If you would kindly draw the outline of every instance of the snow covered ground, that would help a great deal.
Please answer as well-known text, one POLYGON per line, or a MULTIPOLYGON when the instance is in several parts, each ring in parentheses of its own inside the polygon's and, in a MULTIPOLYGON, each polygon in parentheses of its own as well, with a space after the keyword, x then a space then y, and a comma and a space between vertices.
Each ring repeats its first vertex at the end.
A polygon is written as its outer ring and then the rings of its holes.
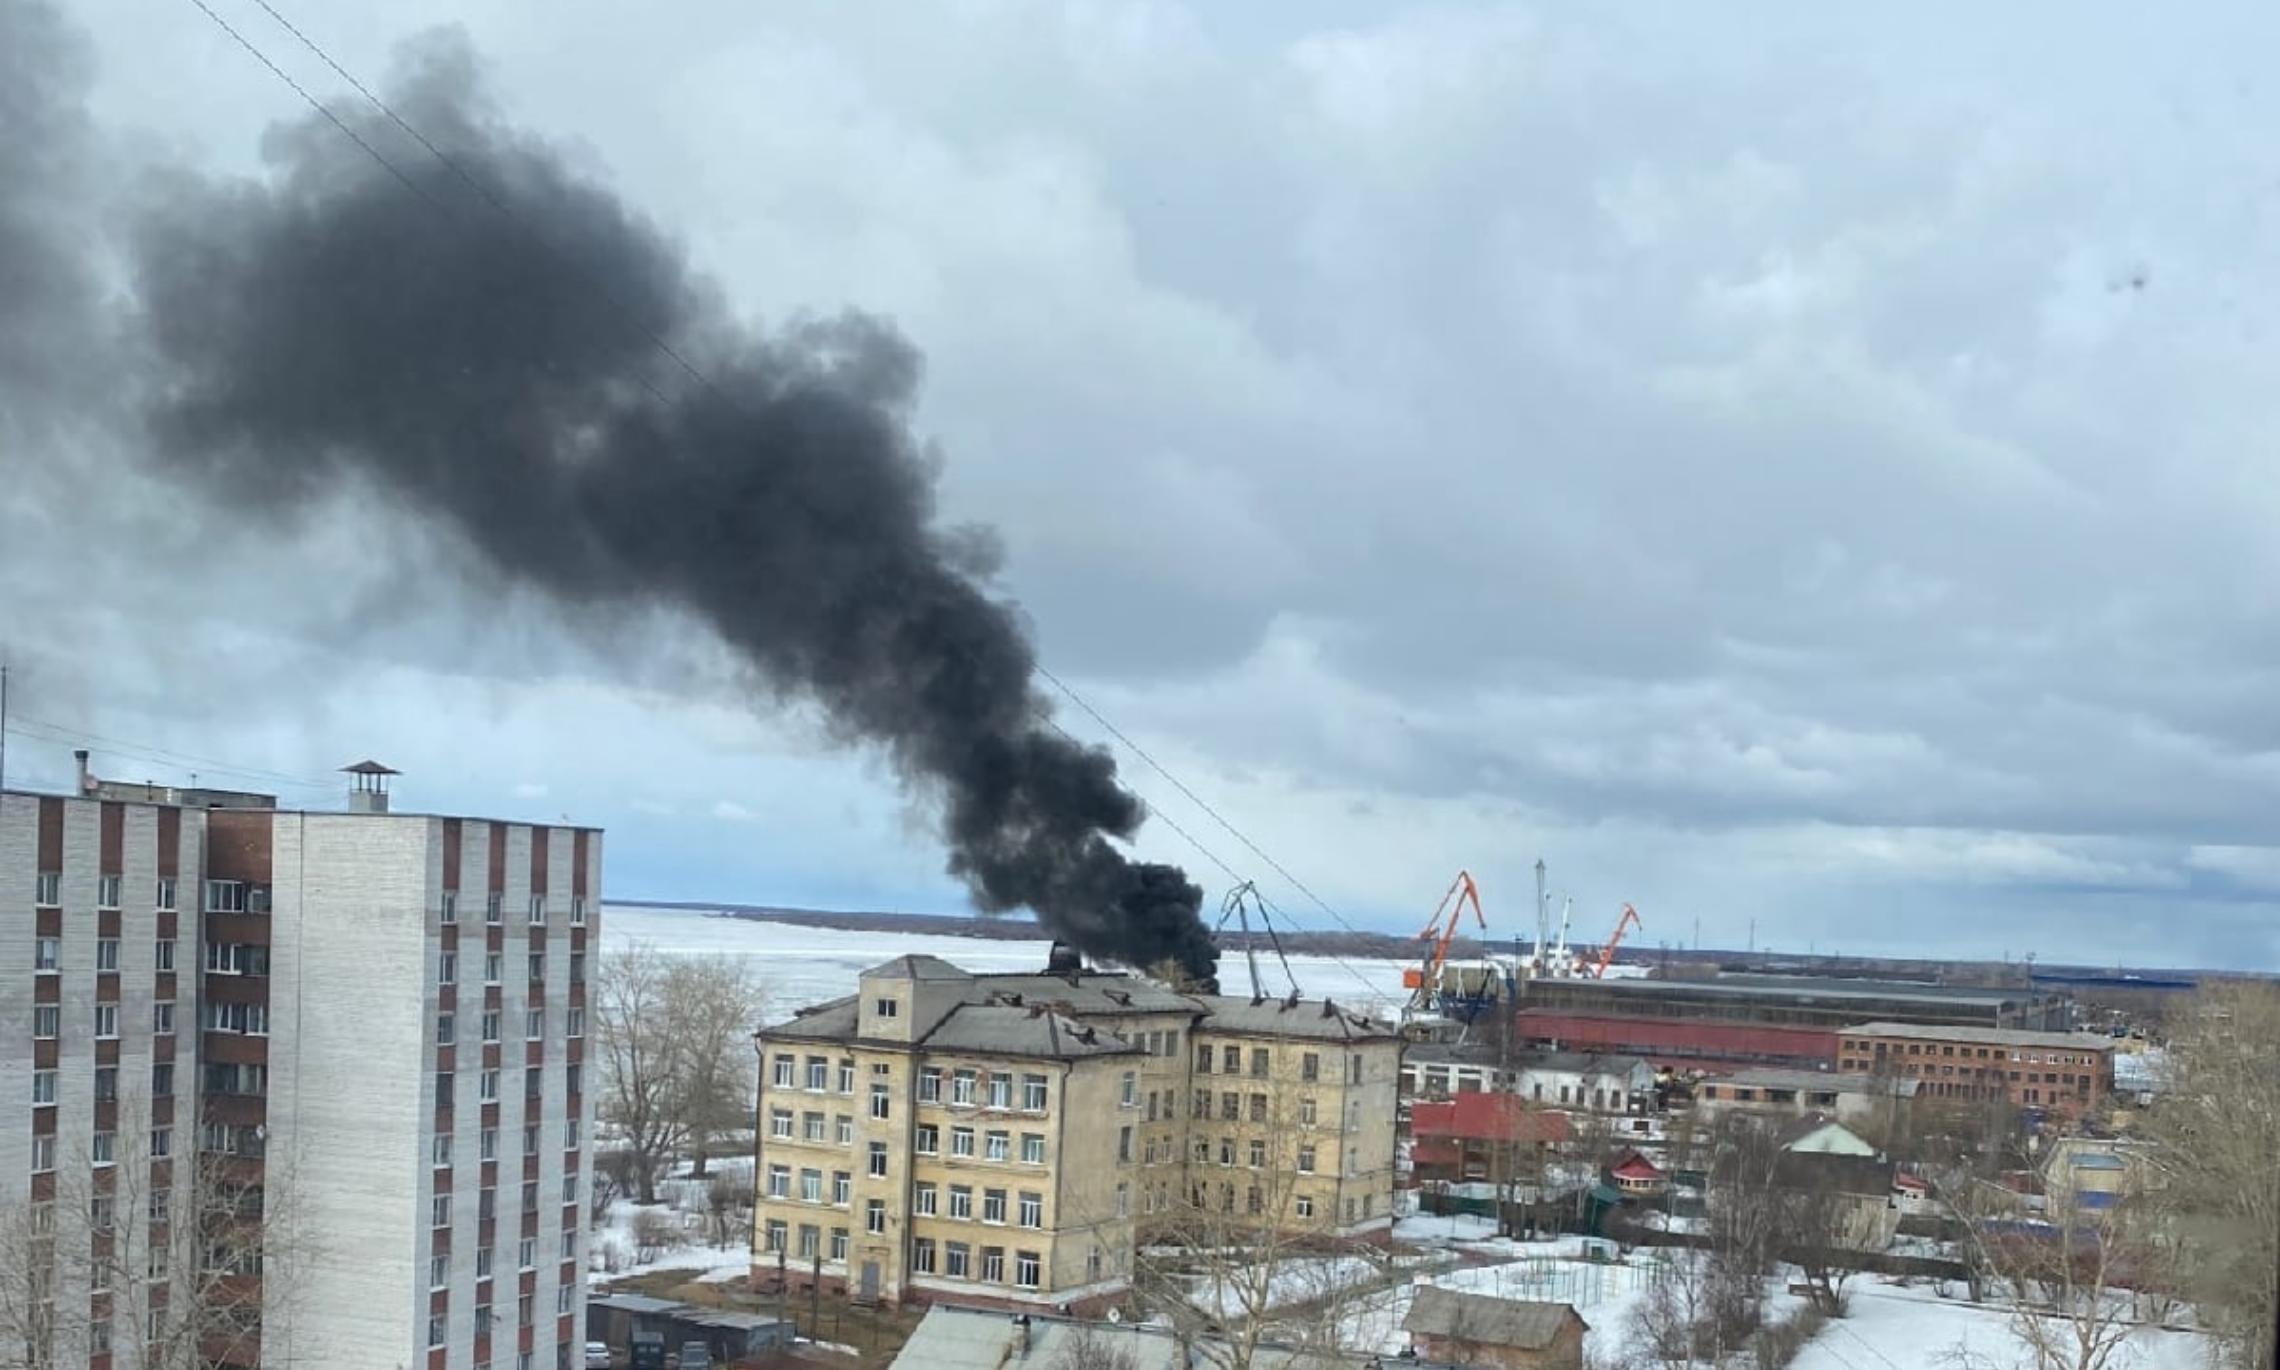
MULTIPOLYGON (((1848 1317, 1830 1323, 1793 1361, 1790 1370, 1862 1370, 1866 1367, 1930 1367, 1967 1363, 1982 1370, 2030 1370, 2035 1361, 2001 1309, 1941 1299, 1929 1285, 1903 1286, 1857 1279, 1846 1291, 1852 1296, 1848 1317)), ((2144 1328, 2134 1332, 2108 1364, 2111 1370, 2207 1370, 2211 1344, 2201 1334, 2144 1328)))
MULTIPOLYGON (((1380 1267, 1368 1259, 1355 1256, 1292 1259, 1281 1262, 1265 1287, 1266 1308, 1271 1309, 1318 1301, 1347 1288, 1366 1284, 1380 1276, 1380 1267)), ((1223 1321, 1233 1321, 1247 1314, 1256 1297, 1252 1276, 1245 1274, 1232 1286, 1209 1275, 1199 1275, 1187 1281, 1186 1300, 1201 1311, 1214 1314, 1223 1321)))
POLYGON ((733 1234, 728 1245, 704 1244, 702 1225, 665 1204, 641 1205, 621 1201, 613 1204, 606 1222, 592 1232, 589 1245, 589 1277, 595 1285, 661 1271, 685 1271, 692 1281, 712 1283, 741 1279, 750 1273, 751 1257, 748 1235, 733 1234), (672 1237, 644 1251, 641 1235, 645 1225, 652 1232, 670 1232, 672 1237))

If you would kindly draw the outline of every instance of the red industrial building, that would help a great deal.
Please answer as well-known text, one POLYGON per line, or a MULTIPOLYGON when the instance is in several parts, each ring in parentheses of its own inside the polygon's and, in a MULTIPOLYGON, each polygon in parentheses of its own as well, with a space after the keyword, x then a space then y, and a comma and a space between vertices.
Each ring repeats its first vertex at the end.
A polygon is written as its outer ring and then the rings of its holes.
POLYGON ((1834 1028, 1778 1026, 1749 1022, 1678 1018, 1623 1017, 1577 1014, 1548 1009, 1525 1009, 1515 1017, 1519 1041, 1534 1047, 1641 1056, 1660 1068, 1694 1071, 1756 1065, 1825 1069, 1836 1061, 1838 1036, 1834 1028))
POLYGON ((1531 1151, 1540 1157, 1551 1148, 1565 1143, 1571 1135, 1567 1114, 1532 1106, 1516 1095, 1505 1093, 1464 1092, 1444 1101, 1420 1101, 1411 1109, 1412 1160, 1420 1181, 1464 1181, 1486 1179, 1499 1148, 1514 1145, 1513 1160, 1531 1151))

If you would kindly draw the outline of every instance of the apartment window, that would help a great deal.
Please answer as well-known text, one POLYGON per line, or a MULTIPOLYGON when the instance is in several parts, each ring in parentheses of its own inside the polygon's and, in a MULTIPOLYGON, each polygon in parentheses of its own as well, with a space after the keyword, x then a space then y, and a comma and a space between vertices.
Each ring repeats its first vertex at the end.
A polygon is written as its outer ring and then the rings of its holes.
POLYGON ((1249 1096, 1249 1118, 1253 1124, 1262 1124, 1268 1121, 1268 1097, 1263 1093, 1254 1093, 1249 1096))
POLYGON ((586 922, 586 901, 583 895, 574 895, 571 900, 570 919, 571 924, 575 926, 583 926, 586 922))
POLYGON ((939 1132, 937 1126, 932 1124, 920 1124, 915 1130, 914 1147, 917 1153, 923 1155, 938 1155, 939 1143, 939 1132))
POLYGON ((172 877, 158 877, 155 884, 154 905, 158 911, 175 911, 177 907, 176 900, 176 880, 172 877))
POLYGON ((1301 1079, 1308 1082, 1318 1081, 1320 1077, 1320 1058, 1318 1053, 1307 1052, 1302 1055, 1301 1067, 1301 1079))
POLYGON ((968 1277, 970 1270, 970 1249, 968 1244, 960 1242, 947 1242, 945 1246, 945 1273, 947 1277, 963 1279, 968 1277))
POLYGON ((115 1200, 111 1194, 97 1194, 91 1197, 89 1204, 89 1226, 95 1233, 109 1233, 115 1228, 115 1200))
POLYGON ((1232 1166, 1235 1162, 1235 1141, 1233 1137, 1224 1136, 1219 1139, 1218 1158, 1219 1164, 1223 1166, 1232 1166))
POLYGON ((970 1220, 972 1216, 972 1190, 970 1186, 960 1185, 950 1185, 949 1190, 950 1209, 949 1218, 956 1220, 970 1220))
POLYGON ((814 1203, 822 1203, 823 1189, 823 1174, 819 1169, 803 1168, 800 1172, 800 1197, 803 1202, 814 1203))
POLYGON ((481 1030, 483 1043, 498 1043, 501 1038, 501 1014, 495 1010, 486 1010, 481 1016, 481 1030))
MULTIPOLYGON (((449 1265, 449 1258, 447 1254, 439 1254, 431 1257, 429 1286, 431 1290, 444 1288, 448 1285, 449 1265)), ((431 1319, 431 1344, 436 1344, 437 1340, 434 1335, 435 1319, 431 1319)))
POLYGON ((1022 1137, 1021 1158, 1025 1164, 1043 1164, 1046 1158, 1045 1145, 1045 1138, 1042 1134, 1024 1133, 1022 1137))
POLYGON ((898 1016, 899 1010, 899 1004, 897 1000, 891 997, 881 997, 874 1000, 874 1010, 877 1017, 884 1018, 894 1018, 898 1016))
POLYGON ((831 1202, 836 1206, 846 1207, 851 1201, 851 1174, 846 1171, 834 1171, 833 1176, 831 1202))
POLYGON ((970 1105, 974 1103, 978 1073, 969 1069, 960 1069, 952 1072, 952 1105, 970 1105))
POLYGON ((456 980, 456 953, 451 951, 441 951, 438 955, 438 963, 437 980, 439 985, 453 985, 456 980))
POLYGON ((485 920, 487 924, 496 925, 502 923, 503 896, 500 892, 492 891, 486 895, 486 913, 485 920))
POLYGON ((497 1153, 497 1131, 495 1127, 486 1127, 479 1130, 479 1160, 486 1162, 496 1161, 497 1153))
POLYGON ((994 1283, 1002 1282, 1004 1278, 1004 1248, 993 1246, 987 1246, 982 1249, 980 1277, 983 1281, 994 1283))
POLYGON ((771 1164, 768 1172, 766 1192, 770 1198, 788 1198, 790 1193, 790 1174, 789 1167, 781 1164, 771 1164))
POLYGON ((1135 1108, 1138 1104, 1137 1073, 1129 1071, 1122 1073, 1120 1081, 1120 1107, 1135 1108))
POLYGON ((116 972, 119 968, 119 938, 99 938, 96 943, 96 969, 100 972, 116 972))
POLYGON ((1010 1149, 1010 1136, 1006 1131, 992 1130, 985 1135, 985 1158, 991 1161, 1003 1162, 1009 1159, 1010 1149))
POLYGON ((150 1160, 166 1159, 171 1156, 171 1127, 161 1126, 151 1129, 149 1145, 150 1160))
POLYGON ((1023 1109, 1032 1112, 1045 1112, 1048 1106, 1048 1081, 1046 1076, 1038 1074, 1026 1074, 1023 1078, 1023 1109))
POLYGON ((564 1149, 573 1151, 577 1149, 580 1143, 580 1120, 574 1116, 566 1119, 564 1126, 564 1149))
POLYGON ((1349 1054, 1347 1077, 1348 1083, 1357 1084, 1361 1083, 1363 1079, 1363 1057, 1358 1053, 1349 1054))
POLYGON ((534 893, 529 896, 528 907, 528 922, 532 925, 543 925, 546 920, 546 895, 539 893, 534 893))
POLYGON ((936 1248, 934 1240, 930 1238, 918 1238, 913 1241, 912 1254, 912 1265, 914 1273, 925 1274, 934 1274, 936 1263, 936 1248))
POLYGON ((114 1003, 98 1003, 94 1009, 95 1035, 98 1039, 109 1039, 118 1037, 118 1006, 114 1003))
POLYGON ((779 1054, 774 1057, 773 1066, 773 1086, 777 1088, 794 1088, 796 1075, 796 1060, 792 1055, 779 1054))
POLYGON ((1040 1281, 1041 1263, 1037 1253, 1029 1251, 1017 1251, 1015 1263, 1015 1283, 1019 1288, 1034 1289, 1038 1287, 1040 1281))
POLYGON ((851 1095, 855 1088, 855 1070, 852 1060, 843 1060, 838 1063, 837 1074, 837 1093, 851 1095))
POLYGON ((884 1234, 887 1228, 885 1201, 878 1199, 871 1199, 866 1202, 865 1225, 867 1233, 875 1235, 884 1234))
POLYGON ((1199 1044, 1196 1049, 1196 1072, 1200 1074, 1208 1074, 1212 1072, 1214 1056, 1213 1049, 1208 1045, 1199 1044))
POLYGON ((801 1115, 801 1135, 804 1141, 820 1143, 826 1140, 827 1132, 827 1123, 824 1115, 819 1112, 808 1112, 801 1115))
POLYGON ((165 938, 154 941, 154 953, 153 970, 158 973, 171 973, 175 970, 176 940, 171 938, 165 938))
POLYGON ((1299 1173, 1314 1174, 1316 1159, 1316 1148, 1311 1144, 1301 1144, 1297 1152, 1297 1169, 1299 1173))
POLYGON ((936 1216, 938 1209, 938 1189, 934 1183, 921 1183, 914 1186, 914 1213, 919 1216, 936 1216))
POLYGON ((1221 1093, 1220 1105, 1220 1117, 1222 1121, 1239 1121, 1241 1114, 1241 1095, 1231 1091, 1221 1093))
POLYGON ((103 874, 98 877, 97 906, 99 910, 116 910, 120 908, 121 878, 119 874, 103 874))
POLYGON ((573 1098, 582 1094, 582 1079, 583 1063, 574 1061, 566 1064, 564 1070, 565 1093, 573 1098))
POLYGON ((1128 1125, 1119 1129, 1118 1160, 1120 1164, 1129 1163, 1132 1159, 1133 1128, 1128 1125))
MULTIPOLYGON (((1122 1218, 1129 1215, 1129 1182, 1119 1182, 1115 1190, 1115 1217, 1122 1218)), ((1032 1222, 1026 1226, 1037 1226, 1041 1224, 1032 1222)))
POLYGON ((486 984, 495 985, 501 983, 503 976, 503 954, 495 952, 486 953, 484 975, 486 984))
POLYGON ((781 1219, 770 1219, 766 1222, 763 1238, 763 1250, 769 1252, 781 1252, 786 1250, 787 1224, 781 1219))
POLYGON ((988 1098, 988 1106, 992 1108, 1004 1109, 1012 1107, 1012 1092, 1013 1078, 1010 1072, 992 1072, 989 1077, 988 1098))
POLYGON ((566 1037, 574 1039, 583 1038, 585 1011, 582 1006, 572 1006, 566 1009, 566 1037))
POLYGON ((435 1228, 445 1228, 451 1226, 451 1195, 435 1195, 431 1201, 431 1226, 435 1228))
POLYGON ((829 1083, 829 1061, 824 1057, 811 1056, 806 1059, 806 1089, 817 1092, 827 1091, 829 1083))
POLYGON ((54 1039, 58 1037, 60 1025, 60 1008, 56 1005, 35 1005, 33 1011, 33 1038, 38 1039, 54 1039))
POLYGON ((247 888, 241 881, 207 880, 205 884, 205 908, 211 912, 247 912, 249 903, 247 888))
POLYGON ((526 1011, 526 1039, 532 1041, 542 1040, 544 1036, 545 1013, 543 1008, 531 1008, 526 1011))
POLYGON ((32 1138, 31 1155, 31 1170, 35 1173, 52 1172, 55 1168, 55 1147, 56 1139, 53 1134, 36 1135, 32 1138))
POLYGON ((446 925, 456 924, 457 920, 456 908, 457 902, 457 890, 443 890, 440 895, 439 906, 439 923, 446 925))
POLYGON ((982 1222, 1002 1225, 1006 1218, 1006 1190, 999 1188, 984 1189, 983 1199, 982 1222))
POLYGON ((819 1255, 821 1231, 819 1227, 809 1224, 802 1224, 797 1228, 795 1254, 804 1259, 811 1259, 819 1255))
POLYGON ((535 1156, 539 1154, 541 1147, 541 1128, 536 1124, 529 1124, 524 1127, 524 1149, 523 1154, 527 1156, 535 1156))
POLYGON ((573 952, 569 954, 568 982, 574 985, 582 985, 586 982, 585 967, 585 954, 581 952, 573 952))
POLYGON ((868 1174, 874 1178, 884 1178, 888 1172, 888 1151, 886 1143, 875 1141, 868 1145, 868 1174))
POLYGON ((1248 1142, 1248 1163, 1253 1168, 1263 1168, 1267 1162, 1267 1150, 1265 1140, 1254 1138, 1248 1142))
POLYGON ((921 1069, 919 1076, 919 1101, 925 1103, 939 1103, 941 1094, 941 1070, 936 1067, 926 1067, 921 1069))
POLYGON ((118 1096, 118 1071, 116 1067, 108 1066, 96 1067, 94 1074, 94 1096, 97 1103, 114 1103, 118 1096))
POLYGON ((38 872, 35 877, 35 907, 60 907, 60 872, 38 872))
POLYGON ((453 1138, 449 1132, 435 1132, 431 1142, 431 1163, 436 1167, 449 1167, 452 1163, 453 1138))
POLYGON ((456 1040, 455 1014, 447 1012, 438 1014, 436 1021, 436 1041, 439 1046, 447 1046, 454 1045, 456 1040))
POLYGON ((1222 1047, 1221 1060, 1221 1069, 1223 1074, 1234 1075, 1241 1072, 1242 1049, 1232 1044, 1222 1047))
POLYGON ((970 1127, 953 1127, 951 1137, 952 1141, 951 1154, 956 1157, 972 1157, 975 1153, 975 1130, 970 1127))
POLYGON ((1018 1220, 1020 1225, 1027 1228, 1038 1228, 1042 1226, 1042 1198, 1039 1193, 1025 1191, 1020 1193, 1018 1200, 1018 1220))
POLYGON ((536 1267, 536 1246, 534 1238, 526 1237, 520 1240, 518 1250, 518 1265, 520 1270, 530 1270, 536 1267))
POLYGON ((835 1135, 838 1145, 851 1145, 854 1137, 853 1118, 847 1115, 837 1115, 835 1119, 835 1135))
POLYGON ((527 978, 534 983, 544 979, 545 956, 544 952, 532 952, 527 955, 528 969, 527 978))
POLYGON ((32 1072, 32 1104, 37 1105, 53 1105, 56 1101, 57 1071, 53 1069, 43 1069, 32 1072))
POLYGON ((60 948, 59 939, 52 937, 40 937, 35 940, 35 972, 52 973, 59 971, 60 948))
POLYGON ((874 1119, 884 1120, 890 1117, 890 1094, 888 1086, 881 1084, 872 1084, 870 1091, 870 1116, 874 1119))
POLYGON ((535 1100, 541 1096, 543 1088, 543 1067, 527 1067, 523 1073, 526 1099, 535 1100))
POLYGON ((484 1069, 479 1075, 479 1102, 495 1102, 499 1096, 499 1072, 495 1069, 484 1069))

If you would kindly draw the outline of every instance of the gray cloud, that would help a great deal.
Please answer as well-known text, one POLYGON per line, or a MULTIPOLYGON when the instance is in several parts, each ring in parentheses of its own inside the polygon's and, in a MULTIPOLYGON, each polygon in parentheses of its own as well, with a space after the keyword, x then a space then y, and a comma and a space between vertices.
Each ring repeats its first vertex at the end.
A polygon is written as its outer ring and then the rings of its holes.
MULTIPOLYGON (((854 9, 766 17, 705 5, 672 34, 574 7, 544 31, 516 6, 475 6, 466 19, 518 118, 570 141, 679 231, 744 314, 852 305, 892 316, 930 358, 918 420, 940 442, 946 511, 1002 528, 1009 584, 1052 662, 1183 767, 1317 887, 1374 912, 1432 892, 1442 863, 1540 847, 1580 878, 1804 941, 1836 905, 1980 945, 2005 920, 2102 954, 2244 945, 2275 962, 2263 814, 2276 801, 2275 483, 2264 434, 2280 172, 2260 137, 2280 100, 2249 62, 2280 20, 2247 4, 2208 17, 2221 43, 2142 19, 2024 6, 1955 33, 1824 14, 1759 16, 1748 31, 1695 14, 1470 8, 1398 13, 1126 4, 907 15, 889 31, 854 9), (1329 825, 1358 802, 1373 824, 1329 825), (1276 811, 1323 816, 1281 831, 1276 811)), ((90 6, 106 68, 97 109, 238 162, 287 98, 208 35, 106 0, 90 6)), ((549 654, 543 617, 514 649, 467 640, 445 610, 397 606, 387 650, 485 677, 599 669, 549 654)), ((368 72, 421 8, 323 19, 319 36, 368 72)), ((328 619, 307 597, 266 585, 244 612, 293 638, 328 619)), ((668 797, 684 813, 709 809, 719 785, 668 797)), ((259 578, 259 558, 233 553, 215 575, 259 578)))

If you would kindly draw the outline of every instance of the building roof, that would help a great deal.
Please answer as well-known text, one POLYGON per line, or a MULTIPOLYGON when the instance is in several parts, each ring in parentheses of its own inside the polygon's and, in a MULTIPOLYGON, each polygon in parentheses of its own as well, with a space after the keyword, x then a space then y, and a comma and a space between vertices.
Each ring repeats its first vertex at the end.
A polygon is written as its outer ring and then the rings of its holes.
POLYGON ((1662 1177, 1665 1173, 1637 1150, 1632 1150, 1609 1169, 1609 1174, 1638 1179, 1653 1179, 1662 1177))
POLYGON ((1854 1094, 1892 1095, 1898 1097, 1914 1097, 1921 1082, 1914 1079, 1878 1078, 1858 1073, 1762 1067, 1732 1070, 1703 1080, 1702 1084, 1854 1094))
POLYGON ((1514 1072, 1541 1070, 1584 1074, 1589 1073, 1630 1074, 1640 1067, 1653 1068, 1643 1057, 1625 1054, 1572 1051, 1514 1050, 1507 1056, 1484 1044, 1418 1043, 1408 1048, 1404 1060, 1425 1065, 1447 1064, 1508 1069, 1514 1072))
POLYGON ((1892 1022, 1868 1022, 1838 1029, 1841 1036, 1871 1036, 1946 1042, 1971 1042, 1977 1044, 2103 1052, 2111 1052, 2114 1047, 2113 1039, 2097 1034, 2084 1032, 2053 1032, 1961 1026, 1904 1024, 1892 1022))
POLYGON ((979 987, 994 996, 1055 1006, 1067 1012, 1107 1016, 1198 1011, 1194 1000, 1141 977, 1119 973, 1087 971, 1074 976, 1045 974, 992 974, 975 977, 979 987))
POLYGON ((1207 1016, 1197 1025, 1198 1030, 1351 1042, 1399 1038, 1393 1024, 1340 1007, 1328 999, 1318 1001, 1269 999, 1254 1003, 1249 997, 1203 995, 1194 997, 1207 1016))
POLYGON ((2122 1171, 2127 1169, 2127 1163, 2118 1155, 2105 1152, 2079 1152, 2068 1157, 2068 1165, 2077 1169, 2104 1171, 2122 1171))
POLYGON ((1875 1150, 1863 1139, 1826 1113, 1810 1112, 1788 1122, 1776 1132, 1776 1143, 1782 1150, 1789 1150, 1808 1139, 1833 1128, 1869 1151, 1875 1150))
POLYGON ((893 978, 898 979, 968 981, 976 978, 970 972, 939 958, 924 954, 906 954, 861 972, 863 978, 893 978))
POLYGON ((956 1007, 922 1039, 929 1051, 956 1051, 1065 1059, 1139 1053, 1141 1048, 1110 1033, 1043 1008, 969 1004, 956 1007))
POLYGON ((1786 998, 1834 1001, 1882 999, 1964 1004, 1982 1008, 2035 999, 2037 994, 2029 990, 1979 986, 1948 986, 1924 982, 1759 974, 1725 974, 1706 980, 1627 978, 1588 981, 1545 981, 1550 986, 1582 985, 1594 990, 1652 998, 1682 991, 1737 998, 1786 998))
MULTIPOLYGON (((1189 1370, 1190 1363, 1172 1329, 1125 1323, 1094 1323, 1042 1314, 1014 1315, 1001 1311, 958 1307, 938 1302, 929 1306, 923 1319, 892 1362, 893 1370, 1006 1370, 1010 1367, 1051 1367, 1064 1362, 1071 1348, 1089 1338, 1095 1345, 1129 1356, 1131 1370, 1189 1370)), ((1362 1370, 1364 1358, 1318 1355, 1269 1342, 1260 1344, 1249 1359, 1254 1370, 1362 1370)), ((1194 1363, 1208 1365, 1227 1358, 1207 1347, 1199 1350, 1194 1363)))
POLYGON ((1426 1336, 1528 1350, 1548 1349, 1570 1323, 1587 1330, 1589 1327, 1569 1304, 1502 1298, 1483 1294, 1455 1291, 1432 1285, 1418 1286, 1403 1324, 1405 1330, 1426 1336))
POLYGON ((588 1309, 601 1308, 642 1315, 670 1314, 689 1308, 687 1304, 677 1301, 629 1293, 592 1294, 588 1300, 588 1309))
POLYGON ((1418 1101, 1411 1106, 1411 1134, 1420 1140, 1440 1138, 1516 1142, 1563 1143, 1571 1133, 1566 1113, 1529 1106, 1521 1097, 1507 1093, 1466 1091, 1444 1101, 1418 1101))

